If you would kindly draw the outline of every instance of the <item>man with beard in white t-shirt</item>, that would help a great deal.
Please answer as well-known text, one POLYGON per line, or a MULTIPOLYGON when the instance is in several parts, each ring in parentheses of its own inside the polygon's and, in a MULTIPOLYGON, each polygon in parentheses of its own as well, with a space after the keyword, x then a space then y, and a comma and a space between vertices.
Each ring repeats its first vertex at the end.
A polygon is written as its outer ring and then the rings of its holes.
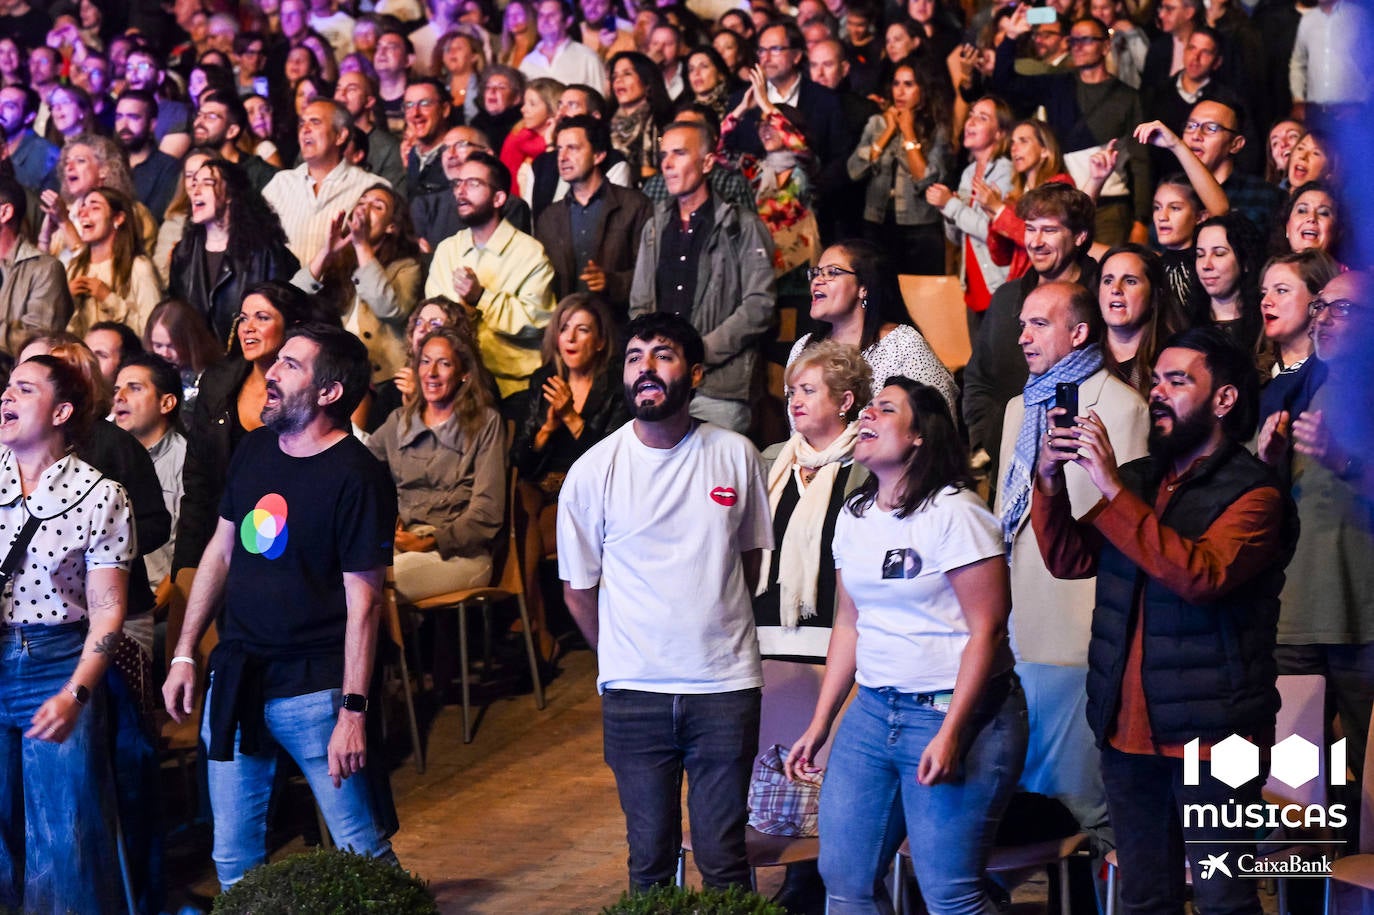
POLYGON ((758 740, 761 664, 750 604, 762 550, 772 548, 772 527, 759 454, 747 438, 689 416, 689 403, 704 373, 704 343, 695 328, 681 316, 653 311, 628 326, 623 386, 633 419, 588 451, 570 470, 559 497, 558 552, 567 605, 598 657, 606 761, 613 771, 627 824, 630 882, 635 890, 672 882, 681 834, 681 784, 686 772, 694 855, 706 886, 749 885, 750 873, 745 854, 748 785, 758 740))

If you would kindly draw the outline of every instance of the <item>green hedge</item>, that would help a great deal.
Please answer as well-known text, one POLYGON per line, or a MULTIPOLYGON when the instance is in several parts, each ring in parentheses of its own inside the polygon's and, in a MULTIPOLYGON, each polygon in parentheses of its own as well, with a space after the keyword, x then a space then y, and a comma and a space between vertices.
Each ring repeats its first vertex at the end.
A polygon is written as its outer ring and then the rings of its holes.
POLYGON ((735 887, 724 890, 708 888, 697 890, 674 887, 656 887, 642 893, 627 893, 615 904, 602 910, 601 915, 786 915, 785 909, 760 895, 735 887))
POLYGON ((437 915, 438 907, 423 881, 399 867, 367 856, 336 850, 315 850, 256 868, 215 901, 213 912, 217 915, 388 915, 437 915))

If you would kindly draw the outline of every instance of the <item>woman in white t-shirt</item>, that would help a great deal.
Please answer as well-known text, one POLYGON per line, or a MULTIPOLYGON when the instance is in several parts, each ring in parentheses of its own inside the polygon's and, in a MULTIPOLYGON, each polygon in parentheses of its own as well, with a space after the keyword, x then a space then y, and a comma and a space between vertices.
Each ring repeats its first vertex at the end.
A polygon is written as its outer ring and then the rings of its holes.
POLYGON ((944 399, 935 388, 900 377, 890 379, 861 414, 854 458, 871 473, 837 520, 833 548, 837 571, 837 605, 821 694, 810 726, 792 748, 786 764, 790 778, 815 777, 813 763, 854 680, 861 687, 835 737, 820 806, 821 869, 834 915, 879 912, 880 879, 904 835, 889 823, 900 814, 910 837, 917 879, 931 915, 985 910, 984 868, 999 820, 1019 778, 1027 741, 1026 705, 1015 675, 1006 631, 1010 604, 1008 574, 998 522, 968 485, 967 457, 944 399))

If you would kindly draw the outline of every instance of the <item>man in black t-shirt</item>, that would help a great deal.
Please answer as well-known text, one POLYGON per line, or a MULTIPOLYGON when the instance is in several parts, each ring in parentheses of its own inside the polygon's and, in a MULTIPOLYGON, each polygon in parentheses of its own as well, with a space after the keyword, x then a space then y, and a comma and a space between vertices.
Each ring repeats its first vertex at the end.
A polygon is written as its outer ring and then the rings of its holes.
POLYGON ((220 642, 210 660, 211 684, 202 736, 209 747, 208 779, 214 822, 214 858, 221 885, 226 889, 264 859, 266 816, 278 747, 290 753, 307 777, 336 845, 356 852, 395 860, 388 840, 377 826, 373 794, 362 774, 366 761, 365 716, 385 567, 391 562, 396 507, 394 487, 385 469, 349 431, 349 417, 369 384, 369 361, 363 343, 340 328, 311 324, 292 329, 267 377, 267 398, 261 416, 266 428, 245 435, 231 461, 217 529, 199 565, 163 694, 169 711, 178 721, 191 713, 195 680, 194 651, 222 599, 220 642))

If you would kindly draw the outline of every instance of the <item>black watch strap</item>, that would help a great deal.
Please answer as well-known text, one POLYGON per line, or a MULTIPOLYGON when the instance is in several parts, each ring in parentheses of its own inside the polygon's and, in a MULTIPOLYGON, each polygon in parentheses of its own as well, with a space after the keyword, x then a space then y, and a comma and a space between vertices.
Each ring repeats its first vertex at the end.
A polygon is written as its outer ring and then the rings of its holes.
POLYGON ((69 681, 64 688, 75 699, 78 704, 83 706, 88 703, 90 696, 90 691, 86 686, 69 681))
POLYGON ((349 711, 361 713, 367 711, 368 705, 368 701, 365 695, 353 693, 347 693, 343 695, 342 709, 349 711))

